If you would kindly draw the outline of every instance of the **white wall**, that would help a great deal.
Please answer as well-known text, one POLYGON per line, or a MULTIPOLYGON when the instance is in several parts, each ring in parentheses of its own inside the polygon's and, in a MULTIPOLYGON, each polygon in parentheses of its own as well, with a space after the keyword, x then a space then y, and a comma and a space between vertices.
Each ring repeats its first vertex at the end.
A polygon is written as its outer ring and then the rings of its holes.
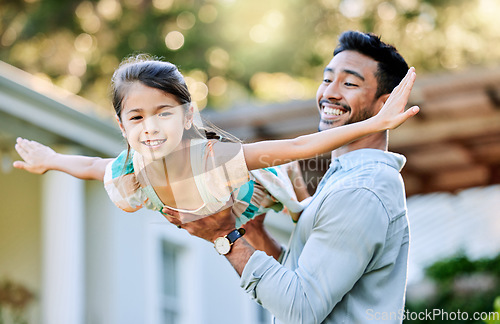
POLYGON ((444 193, 435 193, 410 197, 407 202, 411 233, 410 257, 409 262, 409 284, 414 283, 422 278, 424 268, 442 258, 449 257, 460 251, 464 252, 471 258, 475 258, 496 256, 500 251, 500 185, 467 189, 456 194, 444 193))

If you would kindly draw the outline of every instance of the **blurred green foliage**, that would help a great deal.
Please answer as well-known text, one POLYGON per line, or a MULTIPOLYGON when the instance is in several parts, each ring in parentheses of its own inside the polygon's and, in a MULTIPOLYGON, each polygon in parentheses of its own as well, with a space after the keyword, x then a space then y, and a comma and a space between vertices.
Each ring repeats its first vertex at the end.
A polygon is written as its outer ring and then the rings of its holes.
MULTIPOLYGON (((426 275, 435 285, 436 289, 435 293, 422 300, 407 300, 406 311, 417 313, 433 312, 433 310, 438 310, 442 313, 455 314, 459 311, 467 314, 469 320, 460 320, 465 318, 452 319, 453 316, 434 318, 434 321, 428 319, 418 320, 405 320, 404 323, 428 323, 437 321, 441 323, 484 323, 484 321, 472 321, 474 312, 500 312, 500 263, 500 254, 492 258, 485 258, 471 261, 463 252, 452 257, 437 262, 426 269, 426 275)), ((486 323, 500 323, 494 321, 495 316, 491 314, 491 320, 486 323)))
MULTIPOLYGON (((500 315, 500 300, 500 296, 499 296, 495 298, 493 305, 493 310, 500 315)), ((499 317, 484 321, 488 324, 500 324, 500 316, 499 317)))
POLYGON ((178 65, 185 76, 199 106, 221 109, 254 100, 281 101, 313 98, 323 67, 331 57, 338 36, 343 30, 354 29, 380 34, 383 40, 396 46, 411 65, 415 66, 419 72, 456 69, 479 64, 484 65, 497 63, 500 58, 500 20, 496 18, 500 12, 500 3, 496 0, 300 0, 251 1, 217 0, 3 0, 0 6, 0 59, 89 99, 108 109, 109 104, 108 89, 112 72, 123 58, 133 53, 144 52, 161 57, 178 65))

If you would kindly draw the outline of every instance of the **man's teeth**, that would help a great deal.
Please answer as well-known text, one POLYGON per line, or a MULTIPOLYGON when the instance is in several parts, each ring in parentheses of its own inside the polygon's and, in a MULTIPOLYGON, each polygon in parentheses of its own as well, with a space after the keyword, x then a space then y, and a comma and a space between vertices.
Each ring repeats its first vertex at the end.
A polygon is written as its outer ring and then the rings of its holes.
POLYGON ((160 145, 161 144, 165 141, 163 140, 146 140, 148 141, 144 141, 143 143, 150 146, 160 145))
POLYGON ((342 115, 346 112, 345 111, 338 109, 327 107, 323 107, 325 108, 323 110, 325 114, 330 115, 335 115, 337 116, 342 115))

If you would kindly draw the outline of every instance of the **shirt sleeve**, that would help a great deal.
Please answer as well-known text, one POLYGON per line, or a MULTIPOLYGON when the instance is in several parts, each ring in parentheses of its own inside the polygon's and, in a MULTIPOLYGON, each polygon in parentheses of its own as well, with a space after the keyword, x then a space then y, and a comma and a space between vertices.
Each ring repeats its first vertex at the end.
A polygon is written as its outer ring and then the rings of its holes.
POLYGON ((147 198, 143 197, 140 187, 135 174, 131 155, 127 151, 123 151, 119 156, 111 161, 106 167, 104 178, 104 187, 109 197, 114 204, 121 209, 127 212, 133 212, 143 207, 147 198))
POLYGON ((298 260, 297 268, 293 271, 283 266, 261 251, 254 252, 245 267, 241 279, 241 287, 267 309, 278 319, 285 323, 321 323, 331 312, 335 306, 360 278, 369 264, 383 248, 388 226, 388 216, 382 204, 374 193, 366 189, 345 189, 328 195, 320 205, 317 211, 311 233, 306 242, 298 260))

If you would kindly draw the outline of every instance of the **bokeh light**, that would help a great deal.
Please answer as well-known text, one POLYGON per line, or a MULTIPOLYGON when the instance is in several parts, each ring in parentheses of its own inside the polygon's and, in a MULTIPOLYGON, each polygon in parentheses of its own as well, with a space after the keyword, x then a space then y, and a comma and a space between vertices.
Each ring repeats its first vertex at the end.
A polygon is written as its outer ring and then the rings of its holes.
POLYGON ((216 7, 210 4, 207 4, 202 6, 199 10, 198 14, 198 18, 204 23, 211 23, 215 21, 217 17, 218 13, 218 12, 216 7))
POLYGON ((176 22, 177 22, 177 26, 182 29, 187 30, 191 29, 195 25, 196 19, 196 18, 194 14, 188 11, 185 11, 180 13, 177 17, 176 22))
POLYGON ((211 78, 208 82, 208 86, 209 94, 215 96, 221 96, 225 94, 227 90, 228 86, 226 79, 220 76, 218 76, 211 78))
POLYGON ((122 10, 121 6, 119 2, 115 0, 100 0, 97 5, 97 12, 103 17, 108 20, 113 20, 117 19, 121 16, 122 10))
POLYGON ((208 61, 210 65, 221 70, 223 70, 227 68, 230 60, 230 57, 227 51, 219 47, 213 47, 215 48, 210 48, 207 52, 206 56, 208 61))
POLYGON ((155 8, 160 11, 166 11, 170 9, 174 2, 174 0, 152 0, 152 4, 154 7, 155 8))
POLYGON ((93 37, 86 33, 82 33, 76 37, 74 44, 76 50, 83 53, 86 52, 90 51, 94 46, 94 42, 93 37))
POLYGON ((177 50, 181 48, 184 44, 184 36, 181 32, 177 31, 171 31, 166 35, 165 39, 165 43, 167 47, 171 50, 177 50))
POLYGON ((363 15, 365 11, 365 5, 364 0, 342 0, 339 6, 339 10, 345 17, 352 18, 357 18, 363 15))

